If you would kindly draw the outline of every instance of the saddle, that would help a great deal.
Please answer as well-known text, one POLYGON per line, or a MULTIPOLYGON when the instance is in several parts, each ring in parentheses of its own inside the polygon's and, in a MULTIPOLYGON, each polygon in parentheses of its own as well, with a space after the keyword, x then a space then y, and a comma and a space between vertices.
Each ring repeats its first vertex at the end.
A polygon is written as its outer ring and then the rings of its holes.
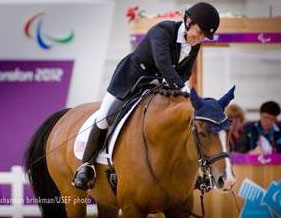
MULTIPOLYGON (((107 135, 104 142, 103 148, 105 148, 107 154, 108 152, 109 154, 109 142, 116 128, 122 119, 131 109, 136 103, 143 95, 143 93, 148 92, 153 92, 151 91, 157 89, 159 90, 163 85, 161 82, 163 78, 154 76, 141 76, 131 90, 130 93, 122 105, 120 110, 116 113, 114 117, 111 117, 111 121, 109 127, 107 135)), ((108 164, 109 168, 106 173, 107 174, 107 178, 112 189, 114 193, 116 193, 117 183, 117 176, 116 176, 114 168, 108 158, 108 164)))
POLYGON ((162 82, 161 84, 162 77, 150 76, 141 76, 137 81, 131 90, 130 93, 126 99, 124 100, 122 105, 118 112, 113 116, 111 118, 111 122, 109 123, 109 127, 107 135, 104 144, 104 148, 105 146, 107 150, 108 148, 108 142, 117 126, 122 119, 128 112, 132 107, 142 96, 145 91, 149 92, 155 89, 162 87, 162 82), (159 82, 157 84, 151 82, 155 80, 159 82))

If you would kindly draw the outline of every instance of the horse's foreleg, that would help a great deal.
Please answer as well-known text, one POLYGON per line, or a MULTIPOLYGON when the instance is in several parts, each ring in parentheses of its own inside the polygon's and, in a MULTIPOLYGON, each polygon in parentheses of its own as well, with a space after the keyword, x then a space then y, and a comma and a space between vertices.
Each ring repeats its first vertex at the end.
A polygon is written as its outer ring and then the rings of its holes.
POLYGON ((131 203, 127 203, 129 204, 126 204, 121 207, 122 213, 123 218, 146 218, 148 214, 146 212, 142 211, 135 205, 131 203))
POLYGON ((106 205, 101 204, 97 202, 98 218, 116 218, 118 217, 119 209, 106 206, 106 205))
POLYGON ((165 212, 165 217, 170 218, 187 218, 192 217, 191 214, 191 212, 193 208, 193 193, 187 200, 185 204, 180 204, 176 206, 175 206, 170 209, 166 211, 165 212))
POLYGON ((188 218, 190 217, 190 213, 186 212, 179 211, 173 210, 174 211, 165 212, 165 217, 168 218, 188 218))
POLYGON ((82 218, 86 217, 86 204, 81 204, 73 206, 74 205, 66 204, 67 217, 70 218, 78 218, 76 217, 82 218))

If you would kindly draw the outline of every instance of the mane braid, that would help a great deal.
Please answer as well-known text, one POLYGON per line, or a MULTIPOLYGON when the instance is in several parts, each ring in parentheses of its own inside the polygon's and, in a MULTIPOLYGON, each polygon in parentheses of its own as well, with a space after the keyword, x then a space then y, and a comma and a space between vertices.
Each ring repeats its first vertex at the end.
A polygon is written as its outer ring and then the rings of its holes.
POLYGON ((189 97, 190 94, 186 92, 183 92, 177 89, 169 89, 165 88, 162 88, 158 89, 152 90, 152 93, 155 94, 159 94, 167 97, 172 96, 176 97, 177 96, 182 96, 186 98, 190 98, 189 97))

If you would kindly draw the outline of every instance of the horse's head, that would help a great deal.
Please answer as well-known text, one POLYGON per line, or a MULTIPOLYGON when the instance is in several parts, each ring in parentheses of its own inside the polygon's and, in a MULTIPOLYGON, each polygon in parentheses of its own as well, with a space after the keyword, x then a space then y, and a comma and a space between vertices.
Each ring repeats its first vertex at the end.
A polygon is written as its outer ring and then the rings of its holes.
POLYGON ((195 141, 201 161, 202 170, 205 177, 211 176, 212 180, 211 184, 214 184, 217 188, 225 190, 230 190, 235 183, 235 179, 233 175, 230 161, 228 156, 226 142, 226 137, 222 137, 227 129, 231 126, 231 121, 225 116, 224 111, 225 108, 234 97, 234 92, 235 86, 231 90, 218 100, 210 98, 202 98, 197 95, 196 91, 192 88, 190 95, 191 102, 195 110, 194 113, 194 137, 195 141))

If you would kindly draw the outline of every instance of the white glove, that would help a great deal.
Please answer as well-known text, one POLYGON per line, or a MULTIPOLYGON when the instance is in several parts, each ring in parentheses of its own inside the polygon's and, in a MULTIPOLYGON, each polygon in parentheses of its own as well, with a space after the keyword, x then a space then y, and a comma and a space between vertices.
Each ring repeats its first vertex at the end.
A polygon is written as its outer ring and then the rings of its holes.
POLYGON ((179 90, 182 92, 190 93, 190 89, 186 86, 183 87, 179 90))

